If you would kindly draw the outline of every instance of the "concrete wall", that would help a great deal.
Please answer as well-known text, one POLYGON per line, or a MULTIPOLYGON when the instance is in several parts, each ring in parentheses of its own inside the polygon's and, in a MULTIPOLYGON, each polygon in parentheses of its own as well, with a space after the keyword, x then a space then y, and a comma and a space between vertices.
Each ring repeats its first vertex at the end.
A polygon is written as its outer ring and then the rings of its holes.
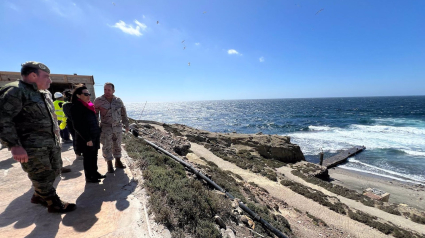
MULTIPOLYGON (((88 89, 88 91, 92 94, 91 99, 93 102, 96 97, 94 87, 95 82, 94 81, 94 76, 78 75, 55 74, 50 74, 50 77, 52 81, 52 84, 59 85, 65 85, 69 87, 70 89, 74 85, 80 83, 84 83, 88 89)), ((0 71, 0 87, 1 87, 10 82, 16 81, 17 80, 21 78, 20 72, 14 72, 0 71)))

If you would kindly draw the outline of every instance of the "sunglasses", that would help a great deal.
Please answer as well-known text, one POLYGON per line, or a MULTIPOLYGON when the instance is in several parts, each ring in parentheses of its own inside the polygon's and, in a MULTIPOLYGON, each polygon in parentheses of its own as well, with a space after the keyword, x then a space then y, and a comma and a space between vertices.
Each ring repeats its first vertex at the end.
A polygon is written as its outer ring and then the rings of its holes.
POLYGON ((91 94, 89 93, 82 93, 86 96, 91 96, 91 94))

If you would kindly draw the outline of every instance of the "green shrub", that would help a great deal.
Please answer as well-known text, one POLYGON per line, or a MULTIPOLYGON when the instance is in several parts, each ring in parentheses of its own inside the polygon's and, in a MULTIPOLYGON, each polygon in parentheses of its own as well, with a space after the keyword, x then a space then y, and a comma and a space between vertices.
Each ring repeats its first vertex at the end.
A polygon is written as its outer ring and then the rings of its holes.
POLYGON ((425 217, 416 215, 414 214, 413 213, 410 217, 411 220, 417 223, 421 224, 425 224, 425 217))
POLYGON ((397 205, 393 204, 394 205, 386 206, 379 206, 378 208, 388 213, 396 215, 401 215, 401 214, 398 210, 398 209, 397 205))
POLYGON ((161 223, 170 228, 176 237, 184 236, 185 231, 190 233, 197 237, 221 237, 220 233, 217 229, 213 217, 217 214, 224 218, 230 217, 231 206, 230 201, 219 195, 210 191, 198 180, 192 179, 186 176, 186 172, 182 165, 162 154, 160 154, 140 140, 125 138, 124 139, 128 153, 141 167, 145 182, 144 184, 149 195, 150 211, 154 213, 156 222, 161 223))
POLYGON ((312 219, 314 224, 317 226, 322 225, 327 227, 327 224, 322 220, 312 215, 307 212, 306 211, 307 216, 312 219))

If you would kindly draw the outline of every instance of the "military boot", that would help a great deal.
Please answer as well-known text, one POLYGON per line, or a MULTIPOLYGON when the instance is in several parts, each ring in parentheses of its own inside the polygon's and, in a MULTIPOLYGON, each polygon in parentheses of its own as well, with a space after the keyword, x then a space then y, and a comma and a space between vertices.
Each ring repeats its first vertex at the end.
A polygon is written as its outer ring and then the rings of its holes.
POLYGON ((51 213, 64 213, 72 211, 76 209, 76 204, 66 202, 62 201, 55 193, 55 195, 47 198, 44 200, 47 202, 48 208, 48 212, 51 213))
POLYGON ((107 161, 108 171, 108 173, 114 173, 114 167, 113 169, 112 161, 107 161))
POLYGON ((40 204, 46 207, 48 206, 47 202, 41 197, 35 193, 34 193, 31 199, 31 203, 38 204, 40 204))
POLYGON ((127 167, 121 162, 120 158, 116 158, 115 161, 115 167, 118 168, 122 168, 123 169, 127 167))

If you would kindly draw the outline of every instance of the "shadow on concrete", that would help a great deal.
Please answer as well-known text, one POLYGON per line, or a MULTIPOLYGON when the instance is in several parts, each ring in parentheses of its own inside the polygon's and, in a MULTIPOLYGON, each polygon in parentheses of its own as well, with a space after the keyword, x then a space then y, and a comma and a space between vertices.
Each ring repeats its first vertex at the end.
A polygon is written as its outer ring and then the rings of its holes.
POLYGON ((2 161, 0 161, 0 169, 2 169, 6 170, 13 167, 13 165, 11 164, 17 163, 19 162, 15 161, 11 156, 10 158, 2 161))
MULTIPOLYGON (((60 214, 52 214, 47 212, 47 208, 39 204, 32 204, 30 200, 34 192, 33 188, 32 186, 29 190, 22 195, 18 197, 9 204, 3 213, 0 214, 0 227, 5 227, 15 223, 13 226, 16 229, 22 229, 30 226, 34 224, 35 228, 25 237, 47 237, 45 238, 55 237, 58 232, 60 223, 61 223, 62 219, 60 214)), ((57 187, 60 180, 60 178, 55 180, 54 186, 57 187)))
POLYGON ((102 223, 106 224, 111 219, 117 219, 110 211, 104 208, 108 206, 103 203, 116 201, 115 206, 117 210, 122 211, 128 208, 130 204, 127 199, 128 195, 132 193, 137 186, 137 182, 133 180, 130 180, 126 173, 122 170, 117 170, 114 174, 108 173, 106 177, 101 184, 91 183, 86 183, 84 191, 76 200, 77 210, 67 214, 63 217, 63 225, 73 227, 76 232, 83 232, 87 231, 91 228, 101 219, 103 219, 102 223), (105 207, 102 209, 103 204, 105 207))
POLYGON ((76 178, 81 176, 82 175, 83 175, 84 166, 83 165, 83 160, 80 160, 74 159, 73 163, 69 166, 63 166, 71 169, 71 172, 66 173, 62 173, 61 176, 63 180, 67 180, 76 178))
POLYGON ((62 143, 61 146, 61 150, 62 154, 64 152, 70 151, 68 150, 73 150, 73 145, 72 143, 68 143, 66 144, 62 143))

